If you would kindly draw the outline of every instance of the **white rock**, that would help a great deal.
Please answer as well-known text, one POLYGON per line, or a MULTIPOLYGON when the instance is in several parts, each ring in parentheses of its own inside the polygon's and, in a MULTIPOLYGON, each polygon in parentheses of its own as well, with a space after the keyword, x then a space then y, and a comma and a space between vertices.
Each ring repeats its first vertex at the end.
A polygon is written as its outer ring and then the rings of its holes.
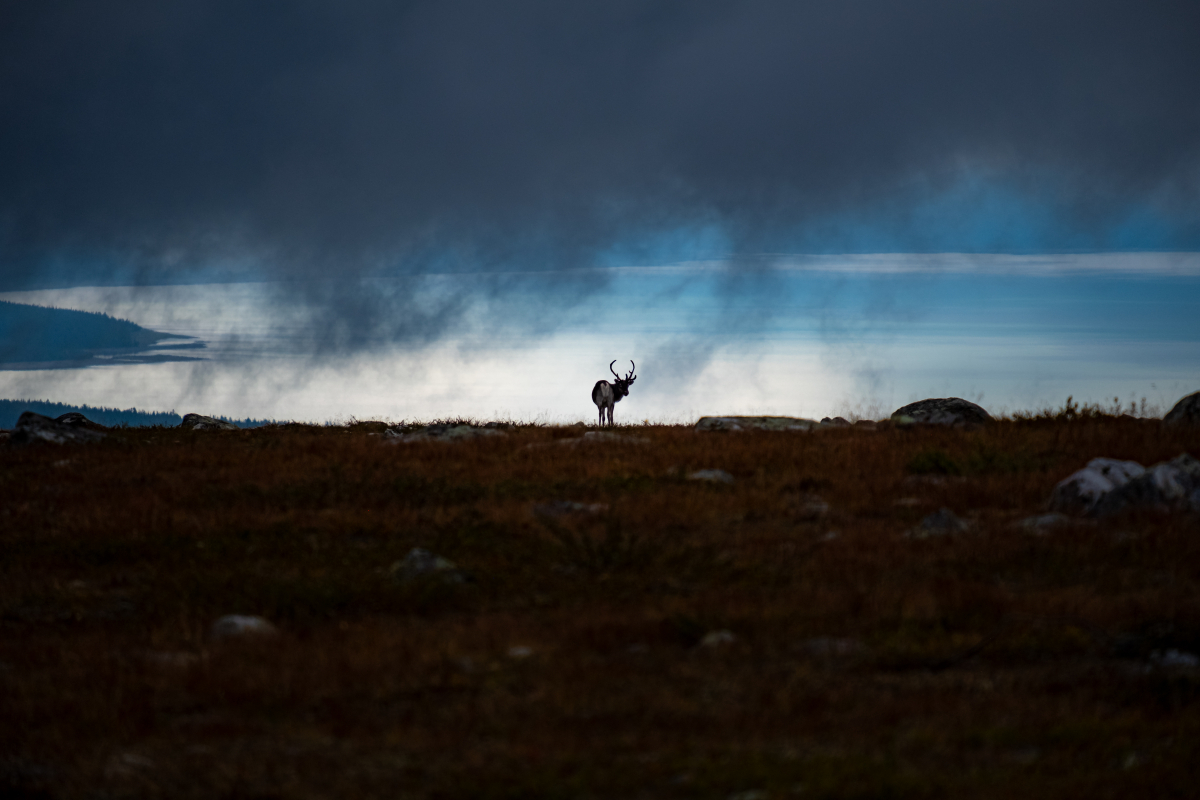
POLYGON ((239 615, 234 614, 221 617, 212 625, 212 638, 232 638, 236 637, 270 635, 277 633, 277 629, 267 620, 259 616, 239 615))
POLYGON ((697 480, 729 484, 734 483, 734 478, 730 473, 717 469, 707 469, 693 472, 687 475, 688 480, 697 480))
POLYGON ((1115 489, 1144 474, 1146 469, 1136 462, 1104 458, 1091 459, 1085 468, 1074 473, 1055 486, 1050 499, 1050 509, 1056 511, 1084 513, 1093 511, 1104 497, 1115 489))
POLYGON ((699 644, 704 647, 717 647, 730 644, 736 641, 736 636, 729 630, 722 629, 708 632, 700 641, 699 644))

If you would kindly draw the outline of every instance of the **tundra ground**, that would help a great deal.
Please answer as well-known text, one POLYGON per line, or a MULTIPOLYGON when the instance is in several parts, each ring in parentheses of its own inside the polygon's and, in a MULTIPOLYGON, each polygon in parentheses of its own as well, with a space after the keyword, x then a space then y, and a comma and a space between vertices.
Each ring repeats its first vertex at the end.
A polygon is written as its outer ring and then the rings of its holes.
POLYGON ((1015 523, 1041 511, 1055 483, 1098 455, 1151 463, 1200 450, 1200 431, 1094 414, 1089 417, 996 422, 979 429, 708 433, 668 425, 614 429, 634 441, 583 441, 580 429, 517 425, 502 437, 386 444, 380 422, 338 427, 277 426, 243 431, 115 430, 99 445, 0 448, 0 794, 23 797, 369 797, 758 798, 1192 796, 1200 768, 1200 522, 1195 514, 1144 511, 1032 533, 1015 523), (391 567, 417 546, 454 561, 467 580, 403 579, 391 567), (279 633, 214 641, 212 622, 230 613, 262 615, 279 633), (904 535, 942 506, 969 522, 969 531, 925 539, 904 535), (726 470, 733 484, 687 479, 704 468, 726 470))

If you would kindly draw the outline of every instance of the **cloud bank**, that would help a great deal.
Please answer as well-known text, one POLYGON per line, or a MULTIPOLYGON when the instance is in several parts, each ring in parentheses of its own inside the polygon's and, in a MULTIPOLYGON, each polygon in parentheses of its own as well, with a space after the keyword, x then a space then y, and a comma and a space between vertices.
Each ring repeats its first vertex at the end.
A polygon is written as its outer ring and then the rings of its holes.
MULTIPOLYGON (((437 338, 462 318, 459 297, 432 304, 373 293, 371 279, 429 272, 477 272, 476 293, 506 300, 497 318, 551 328, 545 308, 572 309, 605 282, 591 267, 722 258, 734 275, 752 275, 762 253, 1013 252, 1200 250, 1200 47, 1200 7, 1191 2, 986 2, 842 0, 803 2, 370 2, 46 2, 6 5, 0 16, 0 240, 0 290, 94 283, 159 283, 257 278, 284 282, 309 305, 324 348, 353 348, 375 338, 419 341, 437 338)), ((754 282, 733 277, 731 293, 754 282)))

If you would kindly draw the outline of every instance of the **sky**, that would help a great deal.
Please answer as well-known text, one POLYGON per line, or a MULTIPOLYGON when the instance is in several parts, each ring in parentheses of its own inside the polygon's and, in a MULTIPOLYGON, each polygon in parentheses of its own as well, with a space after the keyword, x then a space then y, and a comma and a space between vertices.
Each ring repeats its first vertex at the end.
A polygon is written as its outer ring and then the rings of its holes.
POLYGON ((638 360, 640 381, 618 410, 637 420, 754 410, 821 416, 839 411, 883 414, 928 392, 981 399, 996 410, 1133 396, 1168 405, 1200 384, 1200 117, 1199 6, 1192 2, 645 2, 46 2, 0 6, 0 298, 104 312, 207 343, 204 361, 0 372, 0 393, 91 404, 201 406, 216 414, 324 419, 506 414, 515 418, 590 419, 589 389, 612 361, 638 360))

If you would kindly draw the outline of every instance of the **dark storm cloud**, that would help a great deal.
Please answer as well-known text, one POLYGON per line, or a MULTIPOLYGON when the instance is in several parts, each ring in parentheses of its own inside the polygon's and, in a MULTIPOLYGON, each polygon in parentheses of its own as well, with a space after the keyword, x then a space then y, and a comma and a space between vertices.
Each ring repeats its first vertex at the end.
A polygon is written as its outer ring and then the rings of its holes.
MULTIPOLYGON (((341 291, 314 290, 314 303, 333 309, 374 303, 356 288, 359 277, 421 271, 563 270, 601 263, 785 251, 1200 248, 1200 47, 1200 6, 1192 2, 683 2, 162 2, 9 2, 0 13, 0 249, 5 289, 45 280, 102 279, 116 272, 148 280, 246 270, 268 278, 344 278, 341 291)), ((596 278, 559 283, 570 298, 584 297, 596 278)), ((500 293, 512 287, 491 277, 480 286, 500 293)), ((452 301, 430 319, 455 315, 452 301)))

